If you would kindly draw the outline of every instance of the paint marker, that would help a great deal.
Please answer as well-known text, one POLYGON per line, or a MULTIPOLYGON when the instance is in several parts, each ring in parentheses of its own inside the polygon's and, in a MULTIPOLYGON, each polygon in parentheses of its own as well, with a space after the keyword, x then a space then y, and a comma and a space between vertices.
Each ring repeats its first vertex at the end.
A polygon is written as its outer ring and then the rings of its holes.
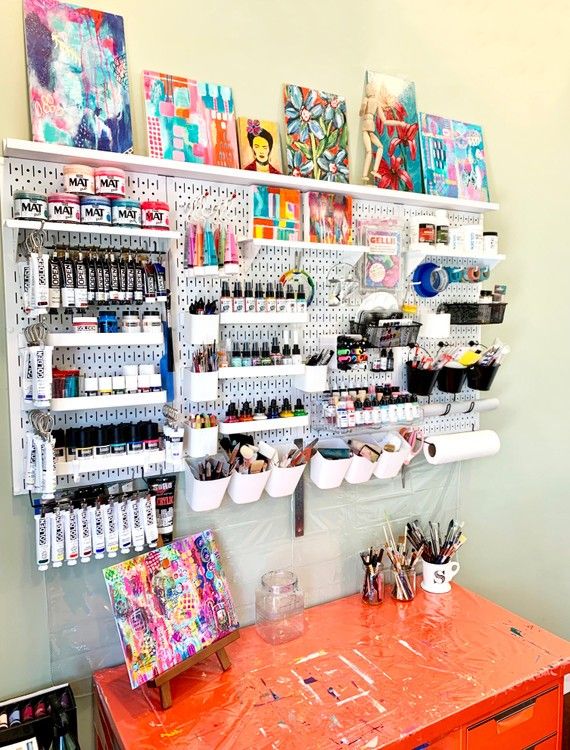
POLYGON ((67 508, 61 511, 63 520, 65 547, 65 558, 68 566, 72 566, 76 565, 79 554, 78 543, 78 528, 75 513, 73 508, 67 508))
POLYGON ((131 546, 131 531, 128 507, 128 501, 124 499, 117 503, 118 519, 119 548, 122 555, 130 552, 131 546))
POLYGON ((105 547, 107 555, 110 558, 116 557, 119 546, 119 538, 117 518, 117 512, 116 503, 110 502, 102 507, 103 515, 103 523, 105 539, 105 547))
POLYGON ((92 554, 92 546, 91 535, 90 518, 87 507, 84 503, 80 508, 75 509, 76 522, 78 531, 78 549, 81 563, 86 563, 90 561, 92 554))
POLYGON ((99 502, 97 501, 96 505, 88 508, 90 520, 92 539, 92 549, 94 553, 95 559, 103 559, 105 551, 105 542, 103 520, 103 512, 99 502))
POLYGON ((151 549, 157 546, 158 538, 158 534, 156 512, 156 497, 150 494, 145 495, 141 495, 140 501, 144 522, 144 531, 147 544, 151 549))
POLYGON ((56 508, 55 512, 53 513, 50 525, 51 529, 51 558, 52 566, 57 568, 61 567, 65 556, 64 526, 62 513, 60 509, 56 508))
POLYGON ((51 513, 45 513, 45 509, 37 509, 34 516, 36 529, 36 560, 39 571, 47 571, 50 560, 50 535, 51 531, 50 526, 52 515, 51 513))
POLYGON ((143 521, 138 495, 128 500, 129 518, 133 545, 136 552, 144 551, 144 534, 143 521))
POLYGON ((25 402, 32 403, 33 399, 33 379, 32 356, 29 348, 21 349, 22 367, 22 395, 25 402))

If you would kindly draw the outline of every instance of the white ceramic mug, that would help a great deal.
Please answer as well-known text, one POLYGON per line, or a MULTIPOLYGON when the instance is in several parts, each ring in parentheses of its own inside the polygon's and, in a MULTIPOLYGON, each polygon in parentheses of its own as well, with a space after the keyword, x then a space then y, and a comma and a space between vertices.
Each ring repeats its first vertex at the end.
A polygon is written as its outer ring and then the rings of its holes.
POLYGON ((423 561, 423 576, 421 585, 424 590, 431 593, 448 593, 451 589, 451 581, 460 570, 460 564, 457 562, 450 562, 438 565, 423 561))

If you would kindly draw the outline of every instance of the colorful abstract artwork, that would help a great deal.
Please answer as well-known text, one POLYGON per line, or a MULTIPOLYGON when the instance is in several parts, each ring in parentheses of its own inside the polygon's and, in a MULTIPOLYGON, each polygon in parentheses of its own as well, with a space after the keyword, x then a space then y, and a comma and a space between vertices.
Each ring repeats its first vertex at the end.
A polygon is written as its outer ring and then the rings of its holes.
POLYGON ((237 628, 238 624, 230 592, 221 565, 218 550, 211 531, 207 530, 199 534, 176 540, 170 544, 103 570, 120 638, 131 683, 133 689, 154 678, 237 628))
POLYGON ((187 78, 149 71, 143 71, 143 81, 146 112, 148 145, 149 155, 153 157, 236 168, 239 166, 235 114, 232 91, 230 87, 209 83, 201 83, 187 78))
POLYGON ((61 3, 56 0, 23 0, 27 67, 32 133, 34 141, 125 153, 131 152, 133 147, 130 102, 123 20, 121 16, 61 3))
POLYGON ((342 195, 310 191, 303 194, 304 239, 309 242, 335 244, 352 244, 352 197, 342 195))
POLYGON ((374 149, 374 165, 372 173, 377 187, 403 191, 422 192, 422 181, 418 137, 418 127, 415 88, 414 83, 403 79, 367 70, 365 83, 366 95, 375 106, 368 107, 366 118, 363 122, 363 128, 370 128, 368 132, 374 149))
POLYGON ((278 126, 277 122, 239 117, 237 123, 238 142, 241 168, 246 170, 278 174, 282 173, 281 153, 278 126))
POLYGON ((287 149, 287 166, 288 174, 335 182, 347 183, 349 179, 348 128, 346 118, 346 100, 340 96, 294 85, 284 85, 284 101, 287 149))
POLYGON ((463 198, 484 201, 489 201, 488 180, 482 130, 480 126, 424 113, 420 113, 420 140, 424 179, 425 192, 434 195, 463 198))
POLYGON ((270 239, 294 241, 300 240, 301 216, 301 195, 299 190, 264 186, 255 186, 253 194, 253 224, 254 238, 261 239, 270 239))

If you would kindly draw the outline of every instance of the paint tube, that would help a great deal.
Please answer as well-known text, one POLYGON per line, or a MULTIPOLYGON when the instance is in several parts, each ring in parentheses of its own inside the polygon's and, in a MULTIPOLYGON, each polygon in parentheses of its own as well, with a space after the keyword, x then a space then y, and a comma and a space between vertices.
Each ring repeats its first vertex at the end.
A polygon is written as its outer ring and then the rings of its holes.
POLYGON ((90 522, 90 518, 87 507, 84 503, 80 508, 75 509, 76 522, 78 530, 78 540, 79 554, 81 563, 86 563, 90 561, 92 554, 92 546, 90 522))
POLYGON ((55 450, 54 449, 55 442, 51 434, 48 437, 41 440, 41 466, 42 470, 41 485, 41 489, 44 499, 53 498, 56 488, 55 450))
POLYGON ((48 297, 50 309, 58 309, 61 305, 61 284, 62 270, 60 261, 55 255, 49 259, 48 273, 49 277, 49 295, 48 297))
POLYGON ((125 303, 130 304, 134 302, 134 265, 130 259, 124 259, 121 263, 121 279, 124 272, 124 299, 125 303))
POLYGON ((97 280, 97 266, 95 258, 89 258, 87 265, 87 301, 88 305, 96 302, 97 280))
POLYGON ((62 511, 58 508, 55 509, 51 523, 51 561, 53 567, 61 567, 65 557, 64 525, 62 511))
POLYGON ((112 254, 108 263, 109 273, 109 291, 108 300, 111 302, 116 302, 120 301, 119 286, 119 266, 118 262, 112 254))
POLYGON ((25 464, 24 489, 32 491, 36 489, 35 478, 36 478, 37 448, 37 444, 32 433, 26 431, 25 436, 25 464))
POLYGON ((156 302, 157 283, 154 265, 149 263, 144 266, 144 301, 147 303, 156 302))
POLYGON ((34 405, 40 407, 49 405, 52 395, 52 360, 53 346, 33 346, 29 348, 32 359, 32 377, 33 379, 32 392, 33 401, 34 405))
POLYGON ((22 306, 23 312, 27 314, 31 311, 30 300, 30 265, 27 259, 17 263, 17 270, 19 286, 22 298, 22 306))
POLYGON ((75 514, 73 509, 70 507, 62 510, 61 513, 63 520, 65 551, 65 559, 68 566, 76 566, 79 553, 78 536, 78 528, 75 514))
POLYGON ((36 560, 39 571, 47 571, 50 560, 50 534, 51 532, 50 525, 53 513, 45 513, 45 508, 35 510, 36 542, 36 560))
POLYGON ((118 263, 119 296, 119 301, 124 302, 128 299, 127 288, 127 262, 123 259, 119 258, 118 263))
POLYGON ((105 545, 107 556, 110 558, 116 557, 119 546, 118 524, 116 503, 110 502, 102 507, 103 513, 103 521, 105 540, 105 545))
POLYGON ((156 500, 155 496, 149 493, 145 495, 141 495, 140 501, 141 507, 141 512, 143 516, 144 528, 145 536, 147 545, 152 548, 157 546, 158 538, 158 534, 156 512, 156 500))
POLYGON ((174 526, 174 506, 176 477, 172 474, 171 476, 150 478, 148 481, 148 486, 151 493, 155 496, 156 501, 157 529, 164 543, 172 541, 174 526))
POLYGON ((87 264, 81 252, 79 253, 75 265, 74 305, 77 308, 82 308, 87 307, 88 301, 88 273, 87 264))
POLYGON ((184 451, 183 448, 183 444, 185 432, 185 428, 183 427, 172 428, 166 423, 163 428, 165 455, 165 461, 168 463, 179 463, 182 459, 184 451))
MULTIPOLYGON (((106 262, 102 260, 95 260, 96 274, 96 303, 107 302, 108 280, 106 286, 106 277, 105 270, 107 266, 106 262)), ((107 274, 107 280, 108 278, 108 272, 107 274)))
POLYGON ((65 308, 70 308, 74 306, 75 302, 75 279, 74 264, 67 252, 61 262, 62 273, 61 274, 61 305, 65 308))
POLYGON ((155 261, 154 266, 154 271, 156 279, 156 297, 158 301, 162 301, 166 300, 168 293, 166 286, 166 273, 165 269, 163 265, 155 261))
POLYGON ((122 555, 130 552, 131 546, 131 531, 128 507, 128 501, 124 498, 117 503, 118 515, 119 548, 122 555))
POLYGON ((89 507, 88 511, 90 520, 92 539, 92 548, 95 559, 103 559, 105 551, 105 542, 103 520, 103 511, 98 501, 95 506, 89 507))
POLYGON ((145 293, 145 272, 141 260, 135 260, 134 265, 134 299, 135 303, 140 303, 144 301, 145 293))
POLYGON ((34 435, 33 437, 35 452, 35 465, 34 488, 35 490, 40 492, 42 491, 43 471, 43 463, 42 459, 43 453, 43 439, 38 435, 34 435))
POLYGON ((129 517, 133 545, 136 552, 141 552, 144 547, 144 535, 143 520, 139 501, 139 497, 136 495, 129 499, 128 503, 129 517))
POLYGON ((47 310, 49 294, 48 263, 49 257, 45 254, 31 253, 29 257, 30 265, 30 288, 29 301, 31 309, 43 310, 47 310))
POLYGON ((33 399, 33 379, 32 356, 29 347, 21 350, 22 373, 21 377, 22 383, 22 395, 25 403, 32 403, 33 399))

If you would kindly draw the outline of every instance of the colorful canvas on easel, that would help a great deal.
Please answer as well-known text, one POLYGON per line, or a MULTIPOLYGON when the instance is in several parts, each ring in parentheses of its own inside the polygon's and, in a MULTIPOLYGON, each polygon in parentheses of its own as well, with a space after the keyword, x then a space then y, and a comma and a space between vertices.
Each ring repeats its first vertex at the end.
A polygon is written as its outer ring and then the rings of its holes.
POLYGON ((131 152, 133 147, 130 104, 123 20, 121 16, 65 4, 52 0, 23 0, 29 96, 33 141, 124 153, 131 152))
POLYGON ((378 105, 376 110, 372 142, 375 146, 374 163, 379 167, 372 171, 377 187, 403 191, 422 192, 421 168, 418 141, 418 127, 415 88, 414 83, 403 79, 371 71, 366 71, 366 84, 371 86, 378 105))
POLYGON ((294 85, 284 85, 284 96, 287 150, 287 168, 290 175, 314 178, 327 181, 347 183, 349 179, 348 136, 348 128, 346 120, 346 103, 344 97, 294 85))
POLYGON ((420 138, 425 190, 428 194, 484 201, 489 201, 488 181, 482 130, 480 126, 424 113, 420 113, 420 138))
POLYGON ((170 544, 108 568, 103 571, 121 641, 131 685, 134 688, 156 677, 236 629, 238 622, 228 585, 222 569, 218 550, 211 531, 207 530, 197 535, 176 540, 170 544))
POLYGON ((143 71, 143 75, 149 155, 153 157, 238 168, 238 152, 232 91, 229 87, 195 81, 187 78, 149 71, 143 71))
POLYGON ((278 126, 276 122, 242 117, 237 117, 237 129, 241 169, 276 174, 282 174, 281 153, 278 126))

